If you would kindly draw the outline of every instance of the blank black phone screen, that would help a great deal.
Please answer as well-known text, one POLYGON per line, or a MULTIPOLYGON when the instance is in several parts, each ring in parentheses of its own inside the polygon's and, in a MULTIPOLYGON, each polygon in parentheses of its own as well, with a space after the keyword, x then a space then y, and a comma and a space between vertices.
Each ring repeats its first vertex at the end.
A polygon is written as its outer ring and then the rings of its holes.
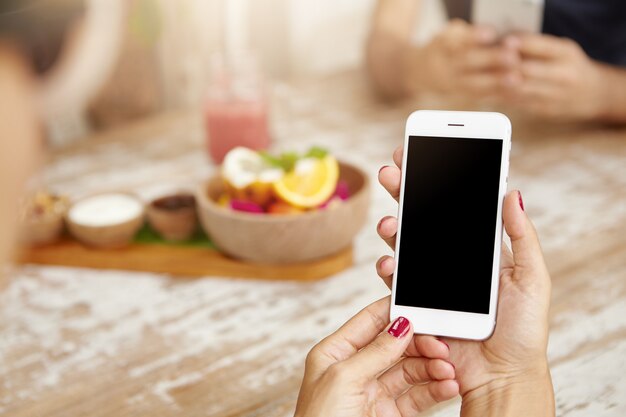
POLYGON ((496 226, 498 202, 503 140, 493 139, 452 138, 411 136, 409 139, 405 178, 396 288, 396 305, 488 314, 489 309, 496 226))

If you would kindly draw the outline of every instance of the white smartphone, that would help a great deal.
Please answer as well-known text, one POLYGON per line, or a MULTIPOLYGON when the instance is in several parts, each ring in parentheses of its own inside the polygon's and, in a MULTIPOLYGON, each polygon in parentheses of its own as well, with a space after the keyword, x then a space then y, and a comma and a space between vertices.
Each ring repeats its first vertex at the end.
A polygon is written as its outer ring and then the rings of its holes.
POLYGON ((472 0, 472 23, 489 26, 493 27, 501 36, 510 33, 521 32, 540 33, 542 29, 544 8, 544 0, 472 0))
POLYGON ((490 112, 416 111, 409 116, 406 126, 398 217, 398 228, 395 251, 396 267, 393 279, 390 318, 404 316, 412 322, 415 333, 479 340, 489 338, 495 328, 502 235, 502 206, 507 187, 512 124, 504 114, 490 112))

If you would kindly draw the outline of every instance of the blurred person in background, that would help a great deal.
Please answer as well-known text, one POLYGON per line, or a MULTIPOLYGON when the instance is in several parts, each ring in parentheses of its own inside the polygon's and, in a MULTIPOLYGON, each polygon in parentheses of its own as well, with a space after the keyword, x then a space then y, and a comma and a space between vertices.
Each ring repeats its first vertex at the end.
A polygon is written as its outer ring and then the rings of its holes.
MULTIPOLYGON (((0 228, 0 266, 5 265, 10 258, 17 233, 17 203, 37 169, 43 154, 44 146, 44 132, 42 120, 68 108, 85 103, 96 92, 103 77, 110 68, 108 55, 115 53, 117 23, 122 15, 122 2, 118 0, 3 0, 0 4, 0 228)), ((0 275, 0 290, 3 281, 0 275)))
POLYGON ((367 48, 367 64, 374 84, 380 94, 389 99, 401 98, 431 92, 462 97, 469 100, 484 99, 492 103, 508 105, 527 113, 547 118, 585 121, 626 122, 626 3, 612 0, 583 1, 569 0, 549 0, 545 2, 542 34, 511 34, 500 40, 493 29, 468 23, 472 0, 443 0, 449 21, 429 40, 420 45, 415 39, 420 26, 433 22, 424 20, 423 6, 433 6, 428 0, 378 0, 367 48))

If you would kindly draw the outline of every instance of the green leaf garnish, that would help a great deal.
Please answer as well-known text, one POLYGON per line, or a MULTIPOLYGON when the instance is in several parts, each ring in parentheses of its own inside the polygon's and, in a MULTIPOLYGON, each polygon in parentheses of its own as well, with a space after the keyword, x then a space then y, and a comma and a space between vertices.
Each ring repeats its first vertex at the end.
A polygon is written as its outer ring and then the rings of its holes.
POLYGON ((306 158, 316 158, 321 159, 327 156, 329 152, 321 147, 313 146, 303 156, 295 152, 284 152, 278 156, 272 155, 266 151, 258 151, 258 153, 268 165, 275 167, 281 168, 287 172, 293 170, 299 159, 306 158))
POLYGON ((258 153, 263 159, 266 163, 272 166, 276 167, 283 168, 283 164, 280 158, 277 157, 272 155, 265 151, 259 151, 258 153))
POLYGON ((327 150, 320 147, 314 146, 303 156, 307 157, 311 157, 321 159, 327 156, 328 155, 328 151, 327 150))
POLYGON ((295 165, 300 158, 300 157, 297 153, 293 152, 285 152, 280 155, 280 159, 284 170, 287 171, 291 171, 295 166, 295 165))

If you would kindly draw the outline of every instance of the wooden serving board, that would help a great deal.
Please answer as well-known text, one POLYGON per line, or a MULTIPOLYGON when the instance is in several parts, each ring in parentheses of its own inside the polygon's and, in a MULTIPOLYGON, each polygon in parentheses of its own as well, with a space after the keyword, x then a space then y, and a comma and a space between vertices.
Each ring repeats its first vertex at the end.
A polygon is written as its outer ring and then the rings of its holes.
POLYGON ((211 276, 282 280, 309 281, 318 280, 342 271, 353 264, 352 247, 347 248, 338 253, 328 257, 306 262, 290 264, 261 264, 242 261, 231 258, 210 247, 145 243, 137 242, 122 249, 95 249, 86 247, 73 240, 66 238, 54 244, 41 247, 24 249, 18 256, 18 262, 22 264, 35 264, 139 271, 170 274, 175 276, 192 277, 211 276))

